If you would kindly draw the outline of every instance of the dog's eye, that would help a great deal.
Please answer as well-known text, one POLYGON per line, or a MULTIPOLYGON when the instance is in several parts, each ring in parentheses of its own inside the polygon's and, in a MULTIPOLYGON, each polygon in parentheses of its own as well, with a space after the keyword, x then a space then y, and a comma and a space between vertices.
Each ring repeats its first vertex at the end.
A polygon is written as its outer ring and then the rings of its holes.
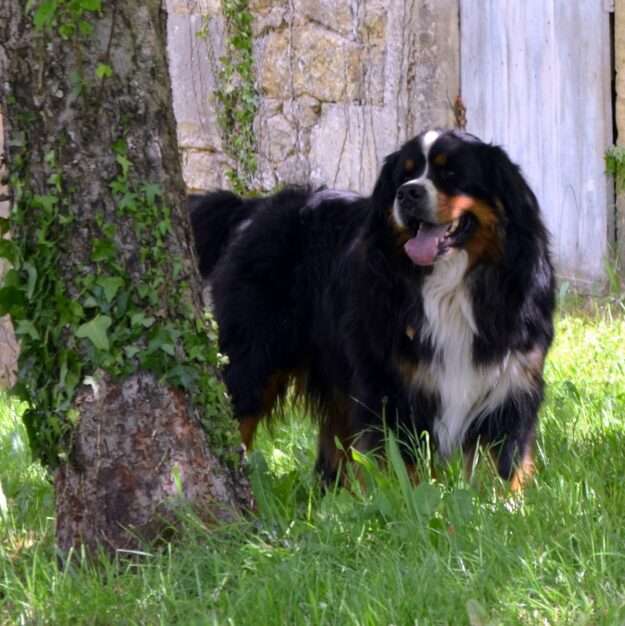
POLYGON ((454 170, 444 169, 439 172, 439 177, 443 180, 448 182, 453 180, 457 178, 457 174, 454 170))

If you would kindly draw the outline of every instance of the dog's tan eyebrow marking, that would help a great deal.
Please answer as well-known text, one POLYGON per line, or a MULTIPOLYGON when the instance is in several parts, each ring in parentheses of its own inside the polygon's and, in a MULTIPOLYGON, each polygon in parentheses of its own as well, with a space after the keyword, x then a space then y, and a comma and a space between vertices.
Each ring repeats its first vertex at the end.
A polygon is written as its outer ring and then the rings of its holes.
POLYGON ((415 166, 415 161, 412 159, 407 159, 404 163, 404 168, 406 172, 410 172, 414 170, 415 166))
POLYGON ((436 155, 433 161, 434 164, 439 166, 443 166, 447 164, 447 158, 445 154, 441 153, 437 155, 436 155))

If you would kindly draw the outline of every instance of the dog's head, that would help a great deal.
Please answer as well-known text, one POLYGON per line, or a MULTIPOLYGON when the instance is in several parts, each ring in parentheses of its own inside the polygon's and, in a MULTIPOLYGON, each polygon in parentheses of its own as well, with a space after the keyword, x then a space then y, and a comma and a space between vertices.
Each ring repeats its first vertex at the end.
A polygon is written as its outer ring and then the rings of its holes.
POLYGON ((506 244, 506 234, 510 224, 523 229, 538 220, 538 207, 534 196, 523 179, 517 166, 512 163, 501 148, 483 143, 476 137, 467 133, 453 130, 428 130, 408 142, 397 152, 387 157, 373 193, 374 205, 385 212, 406 255, 415 265, 429 266, 460 249, 468 252, 470 267, 482 262, 495 262, 502 257, 506 244))

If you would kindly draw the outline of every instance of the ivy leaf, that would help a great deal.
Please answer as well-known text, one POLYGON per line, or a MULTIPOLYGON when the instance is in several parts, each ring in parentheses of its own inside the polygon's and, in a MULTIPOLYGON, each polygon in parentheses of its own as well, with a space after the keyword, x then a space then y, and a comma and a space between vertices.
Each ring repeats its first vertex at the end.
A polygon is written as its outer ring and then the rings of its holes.
POLYGON ((57 0, 44 0, 37 8, 33 18, 33 22, 36 30, 42 30, 52 25, 57 8, 57 0))
POLYGON ((101 0, 80 0, 80 8, 85 11, 101 11, 101 0))
POLYGON ((131 166, 131 162, 121 154, 118 154, 116 158, 117 162, 121 167, 122 169, 122 174, 124 178, 126 178, 130 167, 131 166))
POLYGON ((108 239, 98 239, 93 242, 93 248, 91 256, 91 260, 95 262, 110 261, 115 260, 117 253, 114 243, 108 239))
POLYGON ((154 206, 156 197, 162 195, 162 193, 159 185, 151 183, 146 183, 143 187, 143 189, 147 203, 154 206))
POLYGON ((31 262, 27 262, 22 264, 22 268, 26 271, 28 275, 28 279, 26 285, 26 296, 28 300, 32 300, 36 285, 38 273, 36 268, 31 262))
POLYGON ((122 136, 113 142, 112 147, 114 152, 118 155, 127 155, 127 145, 126 141, 122 136))
POLYGON ((12 287, 21 288, 22 282, 20 275, 15 269, 9 269, 4 276, 4 281, 2 286, 7 287, 11 286, 12 287))
POLYGON ((15 264, 18 255, 17 248, 14 242, 4 239, 0 239, 0 258, 4 258, 8 260, 10 264, 15 264))
POLYGON ((40 337, 40 336, 32 321, 24 319, 25 320, 20 320, 16 327, 15 332, 18 336, 24 335, 28 335, 33 341, 37 341, 40 337))
POLYGON ((124 280, 119 277, 102 277, 97 280, 96 283, 98 285, 103 289, 104 295, 108 303, 112 302, 120 288, 124 286, 124 280))
POLYGON ((58 201, 57 197, 49 195, 34 195, 32 201, 32 205, 42 209, 49 214, 53 214, 55 205, 58 201))
POLYGON ((97 315, 94 319, 79 326, 75 333, 78 338, 88 338, 97 349, 108 351, 110 346, 107 331, 112 323, 111 317, 104 315, 97 315))
POLYGON ((4 235, 9 231, 10 227, 10 222, 8 218, 4 218, 0 217, 0 238, 4 235))
POLYGON ((7 286, 0 289, 0 317, 13 312, 16 308, 24 306, 26 302, 23 291, 13 286, 7 286))
POLYGON ((137 346, 135 345, 132 345, 124 347, 124 351, 128 359, 132 359, 133 357, 137 355, 140 350, 141 349, 137 346))
POLYGON ((139 312, 131 315, 131 327, 141 326, 145 328, 148 328, 154 324, 155 318, 151 316, 146 316, 143 312, 139 312))
POLYGON ((123 211, 134 212, 137 207, 137 194, 130 192, 124 194, 120 201, 117 208, 123 211))
POLYGON ((190 389, 197 383, 198 375, 195 369, 191 367, 182 365, 177 365, 169 371, 166 376, 167 381, 185 389, 190 389))
POLYGON ((74 23, 68 22, 69 23, 64 23, 60 25, 59 29, 59 33, 61 37, 65 40, 69 40, 74 34, 76 28, 74 23))
POLYGON ((99 63, 96 68, 96 77, 100 79, 111 77, 113 73, 111 66, 103 63, 99 63))
POLYGON ((176 335, 177 333, 168 328, 161 327, 156 329, 153 333, 148 345, 148 352, 151 353, 155 351, 160 350, 171 356, 175 356, 175 347, 176 335))
POLYGON ((89 37, 93 32, 94 28, 90 23, 85 20, 81 20, 78 25, 80 34, 84 37, 89 37))

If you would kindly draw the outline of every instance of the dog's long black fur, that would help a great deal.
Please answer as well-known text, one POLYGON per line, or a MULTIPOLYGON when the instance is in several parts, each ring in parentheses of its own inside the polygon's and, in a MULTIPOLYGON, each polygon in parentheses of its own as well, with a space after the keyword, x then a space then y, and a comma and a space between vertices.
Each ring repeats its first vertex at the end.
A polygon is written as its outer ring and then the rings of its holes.
POLYGON ((531 468, 538 409, 543 397, 542 367, 553 336, 554 281, 547 236, 536 199, 517 168, 501 149, 455 131, 431 131, 418 136, 387 157, 371 197, 307 188, 288 188, 268 198, 245 200, 225 190, 190 198, 191 216, 201 272, 210 281, 222 352, 229 356, 224 375, 245 444, 250 445, 257 422, 269 414, 292 380, 317 411, 320 427, 317 468, 326 482, 334 481, 343 458, 334 441, 367 450, 380 447, 383 423, 400 434, 430 432, 432 444, 446 455, 456 448, 462 449, 469 460, 479 442, 493 447, 500 476, 520 485, 531 468), (485 393, 463 408, 462 394, 472 395, 469 386, 482 385, 485 393), (463 269, 460 282, 451 284, 455 266, 463 269), (444 429, 455 428, 455 419, 460 426, 457 435, 447 437, 444 429), (467 336, 470 340, 469 350, 456 355, 467 336))

